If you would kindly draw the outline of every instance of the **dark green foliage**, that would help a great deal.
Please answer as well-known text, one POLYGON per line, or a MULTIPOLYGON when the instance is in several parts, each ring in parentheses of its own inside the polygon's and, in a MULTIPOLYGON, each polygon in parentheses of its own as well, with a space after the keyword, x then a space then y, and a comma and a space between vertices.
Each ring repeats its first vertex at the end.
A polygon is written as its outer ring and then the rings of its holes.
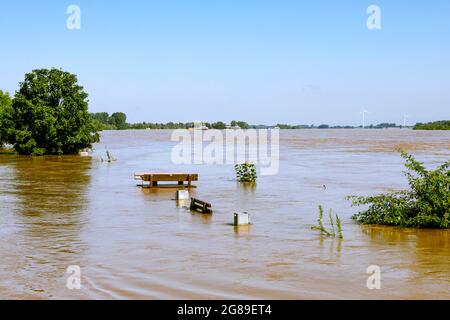
MULTIPOLYGON (((109 130, 118 130, 117 126, 116 125, 117 122, 121 122, 120 117, 124 117, 126 122, 126 115, 123 113, 119 113, 124 116, 119 116, 116 114, 114 117, 109 115, 107 112, 100 112, 98 113, 91 113, 90 115, 93 120, 98 131, 109 130)), ((120 125, 121 129, 125 129, 129 127, 128 123, 123 123, 120 125)))
POLYGON ((213 123, 211 124, 211 128, 219 130, 222 130, 226 128, 226 124, 224 122, 220 121, 219 122, 213 123))
POLYGON ((398 126, 394 123, 381 123, 376 125, 373 127, 377 129, 384 128, 394 128, 398 126))
POLYGON ((43 155, 48 154, 76 154, 82 149, 91 148, 93 143, 99 141, 99 136, 88 112, 88 96, 78 84, 76 76, 58 69, 39 69, 25 75, 25 79, 19 86, 12 103, 12 118, 15 124, 10 139, 18 153, 23 154, 43 155))
POLYGON ((101 122, 101 121, 94 119, 92 121, 94 126, 96 130, 96 131, 111 130, 116 130, 118 129, 114 126, 107 123, 106 124, 101 122))
POLYGON ((427 123, 426 124, 420 123, 416 124, 413 129, 416 130, 450 130, 450 120, 446 120, 448 121, 439 121, 427 123))
POLYGON ((277 127, 284 130, 287 129, 308 129, 313 128, 308 125, 296 125, 282 124, 278 124, 274 127, 277 127))
POLYGON ((242 129, 249 129, 250 127, 248 123, 243 121, 233 121, 235 120, 231 121, 231 123, 230 123, 232 127, 236 127, 236 126, 242 129))
POLYGON ((341 240, 343 237, 341 225, 341 221, 338 215, 336 215, 336 224, 333 217, 332 209, 329 210, 329 216, 330 228, 328 229, 324 226, 323 219, 324 211, 323 206, 319 205, 319 210, 318 225, 316 226, 311 227, 311 229, 320 231, 322 235, 323 234, 329 236, 334 237, 338 236, 341 240))
POLYGON ((174 129, 185 129, 192 128, 194 127, 194 123, 176 123, 172 122, 166 123, 155 123, 141 122, 143 123, 128 124, 128 129, 152 129, 158 130, 169 129, 173 130, 174 129))
POLYGON ((110 115, 106 112, 100 112, 98 113, 91 113, 91 117, 95 120, 96 120, 103 124, 108 124, 109 122, 110 115))
POLYGON ((127 117, 125 113, 121 112, 116 112, 112 114, 109 119, 109 124, 112 125, 119 130, 123 130, 127 128, 128 126, 126 122, 127 117))
POLYGON ((410 190, 401 191, 367 197, 355 196, 347 197, 352 201, 354 206, 368 205, 368 210, 360 212, 353 217, 357 222, 364 224, 373 224, 388 225, 406 227, 429 228, 450 228, 450 161, 448 161, 433 171, 426 169, 423 164, 415 160, 412 156, 402 152, 402 156, 406 161, 405 165, 407 169, 405 173, 409 183, 410 190))
POLYGON ((12 132, 11 130, 13 126, 12 119, 12 100, 9 94, 0 90, 0 148, 11 139, 10 138, 12 132))
POLYGON ((253 183, 256 182, 257 178, 257 172, 255 164, 251 164, 246 162, 244 163, 235 165, 235 170, 238 182, 249 182, 253 183))

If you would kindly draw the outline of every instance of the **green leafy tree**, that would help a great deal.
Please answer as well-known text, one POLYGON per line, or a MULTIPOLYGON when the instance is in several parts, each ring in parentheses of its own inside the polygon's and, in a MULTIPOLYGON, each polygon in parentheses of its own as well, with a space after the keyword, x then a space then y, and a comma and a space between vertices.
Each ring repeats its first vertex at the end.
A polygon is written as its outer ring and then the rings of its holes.
POLYGON ((407 190, 366 197, 352 196, 347 198, 353 201, 353 205, 358 206, 363 205, 368 207, 368 209, 357 214, 353 218, 358 222, 364 224, 372 224, 389 225, 407 227, 432 228, 450 228, 450 160, 434 170, 428 170, 419 162, 415 160, 412 156, 402 152, 402 156, 406 161, 405 167, 408 169, 405 173, 411 190, 407 190))
POLYGON ((12 118, 14 122, 14 130, 11 138, 17 152, 24 154, 42 155, 47 154, 76 154, 82 149, 92 147, 92 143, 99 142, 99 136, 88 110, 88 94, 83 91, 83 87, 78 84, 76 75, 57 69, 39 69, 26 74, 23 82, 21 82, 12 103, 12 118))
POLYGON ((249 129, 250 127, 248 123, 243 121, 238 121, 237 124, 241 129, 249 129))
POLYGON ((236 127, 237 126, 241 128, 242 129, 248 129, 250 128, 249 124, 243 121, 238 121, 232 120, 230 124, 232 127, 236 127))
POLYGON ((1 147, 10 140, 11 131, 13 126, 12 119, 12 110, 11 106, 12 104, 12 100, 9 94, 0 90, 0 147, 1 147))
POLYGON ((122 130, 127 128, 127 122, 126 124, 127 117, 125 113, 120 112, 116 112, 111 115, 109 120, 110 124, 115 126, 118 130, 122 130))
POLYGON ((97 113, 92 113, 91 116, 93 119, 98 121, 103 124, 108 124, 109 122, 109 118, 110 118, 108 113, 106 112, 101 112, 97 113))
POLYGON ((213 129, 215 129, 222 130, 226 128, 226 124, 224 122, 220 121, 216 122, 211 125, 213 129))

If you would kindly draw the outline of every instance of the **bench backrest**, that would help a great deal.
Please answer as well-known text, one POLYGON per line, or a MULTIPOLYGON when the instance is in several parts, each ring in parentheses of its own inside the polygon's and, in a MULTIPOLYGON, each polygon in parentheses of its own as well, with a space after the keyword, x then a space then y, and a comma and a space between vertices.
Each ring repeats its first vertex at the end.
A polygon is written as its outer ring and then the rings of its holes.
POLYGON ((135 176, 139 176, 142 180, 147 181, 198 181, 198 174, 138 174, 135 176))

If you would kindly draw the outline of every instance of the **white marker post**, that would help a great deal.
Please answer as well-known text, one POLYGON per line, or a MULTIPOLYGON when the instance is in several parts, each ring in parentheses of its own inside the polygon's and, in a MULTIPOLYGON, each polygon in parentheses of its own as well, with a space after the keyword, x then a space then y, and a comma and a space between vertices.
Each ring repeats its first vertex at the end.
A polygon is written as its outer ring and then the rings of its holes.
POLYGON ((242 212, 244 213, 234 213, 234 226, 248 225, 251 223, 250 220, 250 215, 246 212, 242 212))
POLYGON ((176 200, 189 200, 189 191, 185 190, 177 190, 176 193, 176 200))

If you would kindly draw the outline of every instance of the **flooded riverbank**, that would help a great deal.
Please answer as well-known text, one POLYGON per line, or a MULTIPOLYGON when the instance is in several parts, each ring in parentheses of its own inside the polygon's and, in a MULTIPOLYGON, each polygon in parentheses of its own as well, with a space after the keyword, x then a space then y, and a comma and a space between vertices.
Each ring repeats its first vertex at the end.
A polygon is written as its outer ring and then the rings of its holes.
POLYGON ((356 211, 344 197, 351 194, 368 195, 406 187, 401 158, 395 150, 402 147, 432 168, 450 158, 450 132, 397 130, 306 130, 280 131, 280 169, 277 175, 260 177, 255 187, 244 187, 235 182, 233 165, 180 166, 172 164, 170 156, 175 143, 170 141, 170 131, 105 131, 92 156, 88 158, 73 156, 33 158, 7 154, 0 155, 0 298, 62 299, 146 299, 193 298, 332 299, 351 298, 450 299, 450 230, 422 230, 356 225, 350 218, 356 211), (200 177, 193 195, 211 202, 215 211, 213 216, 192 214, 174 201, 174 191, 166 189, 152 190, 137 188, 132 173, 141 171, 196 172, 200 177), (317 220, 317 208, 320 204, 333 209, 343 220, 344 240, 324 238, 310 228, 317 220), (82 273, 82 290, 67 290, 65 269, 70 265, 80 265, 82 273), (368 291, 366 268, 371 265, 379 265, 382 271, 382 289, 368 291), (249 211, 254 224, 250 227, 237 229, 229 225, 234 210, 249 211), (110 163, 102 162, 107 148, 118 161, 110 163))

